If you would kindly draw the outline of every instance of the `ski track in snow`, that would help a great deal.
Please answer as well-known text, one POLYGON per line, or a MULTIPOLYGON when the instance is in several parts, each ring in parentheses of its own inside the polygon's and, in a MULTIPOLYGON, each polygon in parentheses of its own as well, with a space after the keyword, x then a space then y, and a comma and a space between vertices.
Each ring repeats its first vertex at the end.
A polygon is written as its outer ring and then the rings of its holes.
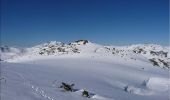
MULTIPOLYGON (((49 96, 44 90, 44 89, 35 85, 34 86, 32 82, 31 84, 31 81, 26 80, 26 79, 23 75, 19 73, 14 71, 4 69, 6 70, 4 70, 6 74, 8 72, 9 74, 9 72, 14 74, 14 75, 19 77, 23 82, 25 86, 31 88, 33 92, 37 95, 39 95, 44 98, 48 100, 55 100, 55 99, 49 96)), ((6 78, 8 78, 7 76, 6 78)))
MULTIPOLYGON (((49 96, 47 92, 41 87, 35 85, 30 81, 32 80, 28 81, 21 73, 5 69, 4 71, 5 73, 9 73, 9 72, 14 74, 12 75, 18 76, 18 78, 20 78, 26 87, 32 88, 31 89, 35 95, 38 95, 47 100, 59 100, 57 99, 52 98, 54 97, 49 96)), ((115 100, 113 99, 112 99, 95 94, 91 93, 90 92, 91 98, 88 99, 101 100, 115 100)), ((77 94, 75 95, 80 95, 81 97, 81 94, 83 90, 84 89, 79 89, 76 91, 71 93, 77 94)), ((54 82, 57 80, 55 80, 52 85, 54 86, 54 82)), ((5 78, 7 78, 7 81, 8 79, 7 75, 5 78)))
POLYGON ((48 100, 56 100, 54 99, 47 94, 44 90, 44 89, 41 88, 30 83, 27 85, 30 86, 34 92, 35 93, 38 95, 39 95, 48 100))

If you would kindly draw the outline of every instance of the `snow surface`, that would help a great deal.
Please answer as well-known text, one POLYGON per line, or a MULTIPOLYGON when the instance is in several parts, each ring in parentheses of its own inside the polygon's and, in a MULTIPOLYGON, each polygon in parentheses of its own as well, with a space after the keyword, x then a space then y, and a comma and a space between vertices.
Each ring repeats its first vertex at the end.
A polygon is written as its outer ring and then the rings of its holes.
MULTIPOLYGON (((5 61, 1 61, 1 75, 0 79, 1 85, 1 91, 0 95, 2 100, 169 100, 170 90, 169 70, 160 67, 154 66, 148 61, 148 58, 153 57, 166 60, 168 61, 168 57, 151 55, 147 52, 146 54, 137 54, 132 52, 133 49, 146 47, 143 49, 147 51, 153 50, 153 46, 156 52, 162 50, 169 53, 168 49, 158 45, 143 45, 121 46, 122 47, 114 46, 104 46, 92 43, 78 45, 74 43, 75 44, 70 45, 66 45, 62 43, 53 41, 49 43, 43 44, 30 48, 24 49, 24 53, 20 54, 13 52, 17 55, 11 58, 8 54, 8 59, 2 59, 5 61), (56 51, 49 55, 39 55, 39 52, 44 48, 49 49, 48 46, 52 45, 57 48, 59 47, 66 48, 67 53, 56 52, 56 51), (71 83, 70 84, 74 83, 75 92, 63 92, 61 88, 57 88, 60 86, 61 82, 71 83), (83 89, 84 89, 90 92, 91 98, 81 97, 82 93, 83 89), (77 53, 71 51, 75 48, 79 48, 77 53), (113 51, 117 54, 112 54, 113 51), (116 50, 109 50, 115 48, 116 50), (115 51, 119 51, 119 54, 115 51)), ((5 54, 1 51, 1 55, 5 54)), ((11 53, 8 51, 4 52, 7 53, 11 53)))

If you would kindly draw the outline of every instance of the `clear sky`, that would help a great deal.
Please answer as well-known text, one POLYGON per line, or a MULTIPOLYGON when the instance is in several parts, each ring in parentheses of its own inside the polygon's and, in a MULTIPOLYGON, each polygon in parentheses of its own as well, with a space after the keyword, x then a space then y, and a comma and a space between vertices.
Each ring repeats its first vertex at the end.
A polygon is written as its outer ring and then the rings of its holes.
POLYGON ((168 45, 169 33, 169 0, 1 0, 1 45, 20 46, 30 46, 44 42, 48 41, 53 40, 59 41, 67 43, 75 40, 82 39, 86 39, 100 44, 125 45, 129 44, 148 43, 154 43, 164 45, 168 45))

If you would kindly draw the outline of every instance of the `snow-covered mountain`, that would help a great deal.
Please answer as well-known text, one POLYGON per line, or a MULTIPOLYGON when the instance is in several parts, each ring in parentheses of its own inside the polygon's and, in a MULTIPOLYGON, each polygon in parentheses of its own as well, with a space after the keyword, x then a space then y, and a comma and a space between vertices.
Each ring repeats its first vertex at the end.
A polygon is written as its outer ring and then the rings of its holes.
POLYGON ((169 66, 169 47, 164 47, 159 45, 151 44, 142 44, 126 46, 105 46, 93 43, 89 41, 85 40, 79 40, 74 42, 67 44, 59 42, 53 41, 42 44, 29 48, 19 48, 3 46, 0 50, 1 58, 0 65, 1 73, 0 80, 1 90, 0 94, 1 100, 169 100, 170 91, 169 66))
POLYGON ((15 58, 17 56, 24 55, 26 53, 25 49, 18 48, 14 47, 2 46, 0 48, 0 56, 1 56, 0 60, 2 61, 8 59, 15 58))
POLYGON ((71 55, 75 56, 74 55, 80 56, 82 55, 96 57, 108 56, 111 57, 120 57, 123 59, 129 59, 138 61, 138 60, 150 63, 154 66, 160 66, 158 67, 169 69, 170 67, 170 52, 169 54, 170 48, 168 47, 164 47, 159 45, 151 44, 141 44, 126 46, 105 46, 93 43, 87 40, 80 40, 67 44, 60 42, 52 41, 42 44, 29 48, 19 48, 9 47, 5 46, 1 47, 0 52, 1 56, 1 60, 9 62, 13 62, 22 61, 30 59, 37 59, 44 58, 48 56, 54 56, 71 55))

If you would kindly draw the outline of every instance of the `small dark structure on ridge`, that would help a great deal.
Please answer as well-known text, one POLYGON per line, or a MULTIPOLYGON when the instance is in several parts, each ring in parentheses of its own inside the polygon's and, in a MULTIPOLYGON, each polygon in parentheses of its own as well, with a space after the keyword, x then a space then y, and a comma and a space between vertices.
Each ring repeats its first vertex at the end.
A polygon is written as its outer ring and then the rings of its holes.
POLYGON ((74 42, 78 43, 86 44, 90 41, 87 40, 78 40, 74 42))

